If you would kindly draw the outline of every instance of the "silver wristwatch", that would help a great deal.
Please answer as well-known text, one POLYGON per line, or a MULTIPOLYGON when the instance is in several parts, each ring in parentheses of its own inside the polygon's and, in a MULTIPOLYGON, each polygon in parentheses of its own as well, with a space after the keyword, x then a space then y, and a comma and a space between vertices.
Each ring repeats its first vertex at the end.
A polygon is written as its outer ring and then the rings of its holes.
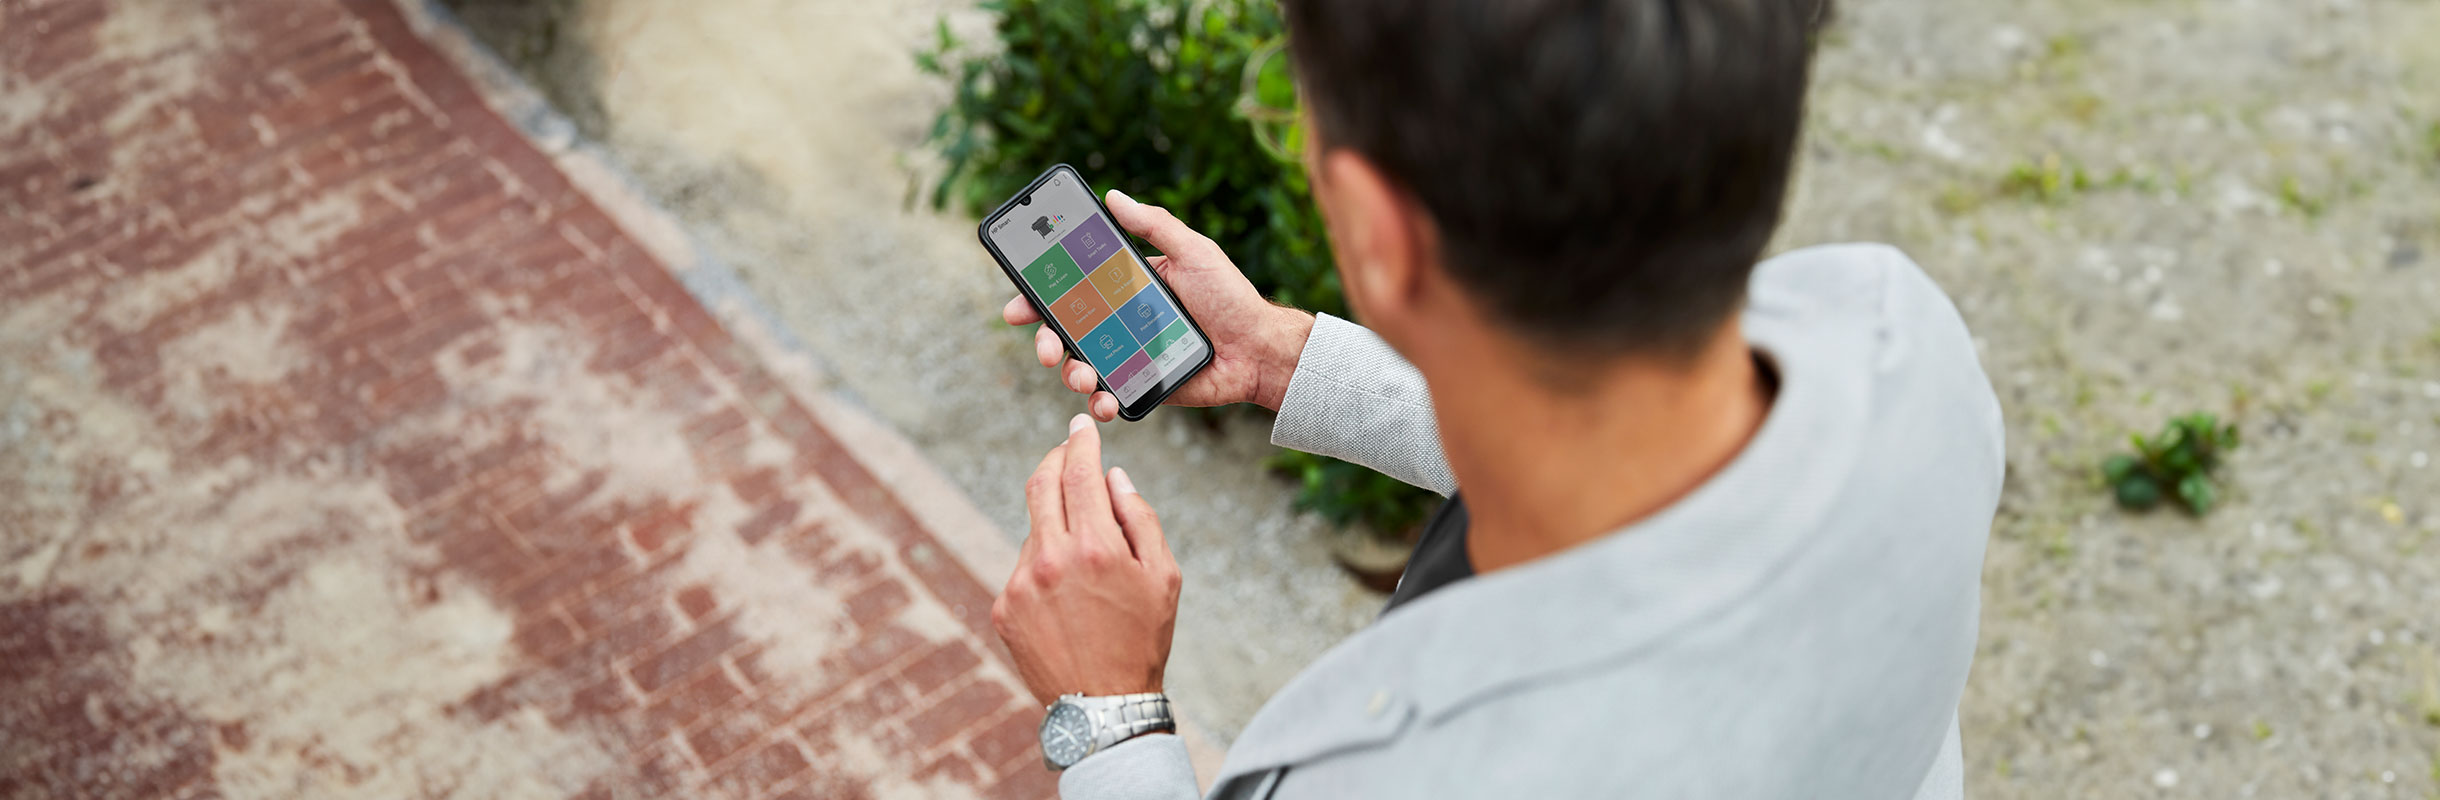
POLYGON ((1038 732, 1046 766, 1053 770, 1063 770, 1095 753, 1137 736, 1158 731, 1175 731, 1168 699, 1161 692, 1109 696, 1064 695, 1047 708, 1048 712, 1038 732))

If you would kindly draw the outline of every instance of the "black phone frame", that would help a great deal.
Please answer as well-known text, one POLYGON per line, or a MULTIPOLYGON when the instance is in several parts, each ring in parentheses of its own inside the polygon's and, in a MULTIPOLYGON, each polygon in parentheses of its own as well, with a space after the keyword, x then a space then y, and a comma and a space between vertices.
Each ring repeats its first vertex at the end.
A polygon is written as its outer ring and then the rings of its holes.
POLYGON ((1064 170, 1091 200, 1118 236, 1120 243, 1172 303, 1203 345, 1203 353, 1194 366, 1179 373, 1174 382, 1164 376, 1161 384, 1142 398, 1137 406, 1121 405, 1118 416, 1128 421, 1141 421, 1173 393, 1210 365, 1215 357, 1216 347, 1161 274, 1136 247, 1131 236, 1116 221, 1103 200, 1070 164, 1062 162, 1047 169, 1022 190, 1006 200, 982 219, 977 228, 978 239, 1009 279, 1060 339, 1069 356, 1094 370, 1099 390, 1115 394, 1098 368, 1082 357, 1074 338, 1048 309, 1048 305, 1023 279, 1021 273, 991 240, 990 230, 997 221, 1019 207, 1043 185, 1064 170))

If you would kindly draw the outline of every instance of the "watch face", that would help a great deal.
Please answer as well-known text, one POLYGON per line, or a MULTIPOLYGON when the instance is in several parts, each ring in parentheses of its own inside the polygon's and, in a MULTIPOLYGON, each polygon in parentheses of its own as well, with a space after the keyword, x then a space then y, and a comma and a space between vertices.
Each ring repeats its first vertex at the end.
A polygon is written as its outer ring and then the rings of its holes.
POLYGON ((1074 764, 1089 753, 1092 740, 1091 726, 1083 709, 1064 702, 1053 706, 1040 729, 1041 744, 1046 760, 1062 768, 1074 764))

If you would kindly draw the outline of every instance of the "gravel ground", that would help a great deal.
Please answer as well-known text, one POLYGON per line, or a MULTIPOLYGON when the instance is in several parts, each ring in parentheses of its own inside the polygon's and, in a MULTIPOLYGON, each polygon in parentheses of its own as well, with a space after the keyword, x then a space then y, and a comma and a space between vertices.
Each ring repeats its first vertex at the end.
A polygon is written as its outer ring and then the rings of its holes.
MULTIPOLYGON (((1799 185, 1781 245, 1876 239, 1904 246, 1956 297, 1977 335, 2010 419, 2011 479, 1987 564, 1982 648, 1963 708, 1970 786, 1977 797, 2440 797, 2440 466, 2440 175, 2440 3, 2432 0, 1847 0, 1820 61, 1799 185), (2091 467, 2133 432, 2190 409, 2233 415, 2248 439, 2231 468, 2228 502, 2208 519, 2115 511, 2091 467)), ((945 90, 916 76, 907 56, 938 17, 977 34, 984 20, 953 3, 868 4, 719 0, 678 13, 620 0, 501 7, 465 0, 468 21, 549 93, 770 301, 844 386, 912 439, 1012 536, 1022 535, 1021 478, 1076 405, 993 318, 1008 288, 973 241, 971 220, 922 210, 911 200, 934 168, 919 142, 945 90)), ((1325 563, 1322 527, 1289 511, 1287 487, 1257 474, 1264 432, 1242 424, 1213 437, 1179 414, 1117 432, 1112 449, 1163 509, 1189 575, 1175 679, 1197 717, 1226 739, 1279 682, 1378 608, 1325 563)))

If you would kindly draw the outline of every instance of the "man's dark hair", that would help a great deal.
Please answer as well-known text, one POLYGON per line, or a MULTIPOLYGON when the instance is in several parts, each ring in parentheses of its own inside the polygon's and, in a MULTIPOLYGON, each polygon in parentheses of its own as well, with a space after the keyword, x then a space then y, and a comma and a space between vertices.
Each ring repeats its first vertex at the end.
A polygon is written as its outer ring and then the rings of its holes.
POLYGON ((1749 274, 1777 223, 1801 121, 1813 32, 1829 0, 1283 0, 1294 62, 1322 145, 1358 151, 1421 202, 1437 225, 1448 269, 1498 317, 1526 336, 1570 354, 1688 356, 1742 301, 1749 274))

